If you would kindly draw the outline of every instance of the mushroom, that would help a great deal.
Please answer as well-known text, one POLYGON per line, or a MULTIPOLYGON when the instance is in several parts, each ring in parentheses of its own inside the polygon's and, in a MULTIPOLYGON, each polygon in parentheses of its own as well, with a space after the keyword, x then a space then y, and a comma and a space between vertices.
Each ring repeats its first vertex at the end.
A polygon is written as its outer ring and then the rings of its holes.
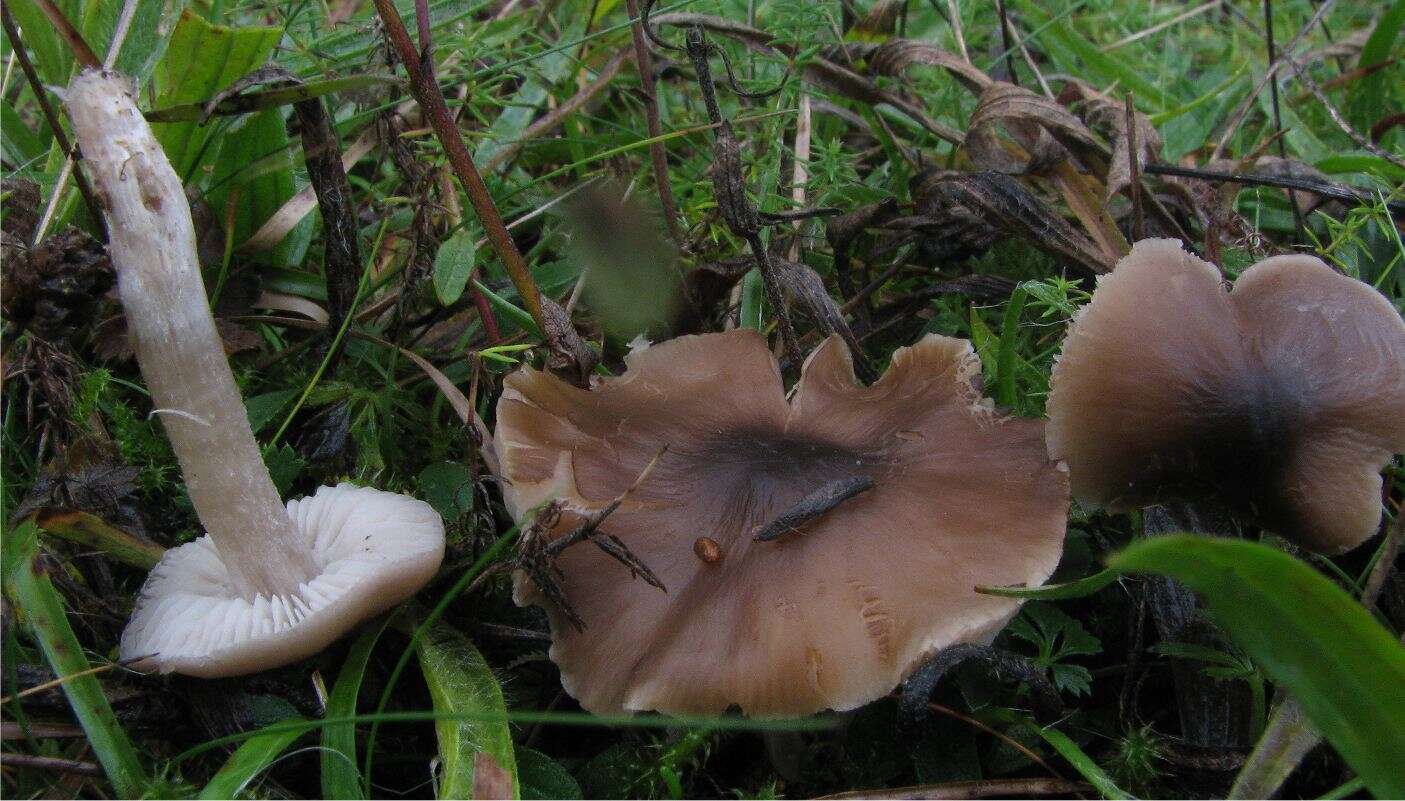
POLYGON ((1216 268, 1184 251, 1177 240, 1155 239, 1138 242, 1112 273, 1100 277, 1094 296, 1075 321, 1053 371, 1048 405, 1048 455, 1067 462, 1074 496, 1084 502, 1118 511, 1169 501, 1213 504, 1318 552, 1333 554, 1351 549, 1377 532, 1381 513, 1381 469, 1393 453, 1405 450, 1405 323, 1390 303, 1370 286, 1337 273, 1317 258, 1303 255, 1274 256, 1246 269, 1228 292, 1216 268))
POLYGON ((856 380, 848 347, 832 336, 809 357, 789 403, 777 363, 760 333, 738 330, 673 339, 629 354, 626 372, 584 391, 529 367, 508 376, 497 411, 496 447, 510 506, 519 514, 552 500, 567 509, 548 536, 558 537, 624 494, 616 511, 599 526, 600 535, 617 537, 664 582, 667 594, 631 582, 629 568, 594 548, 570 548, 559 555, 560 589, 586 625, 583 631, 522 572, 514 578, 517 601, 545 606, 553 631, 551 657, 561 669, 563 685, 587 710, 715 714, 735 705, 748 715, 772 717, 851 709, 886 694, 931 654, 953 643, 989 641, 1018 609, 1019 601, 975 593, 977 584, 1040 584, 1053 572, 1061 553, 1067 507, 1066 476, 1044 453, 1042 423, 1002 416, 980 395, 979 362, 966 341, 933 335, 895 353, 886 375, 869 387, 856 380), (637 476, 656 457, 651 474, 626 495, 637 476), (784 518, 786 532, 768 525, 784 518))
POLYGON ((244 406, 214 326, 198 266, 195 233, 183 188, 135 103, 133 85, 119 74, 89 69, 72 80, 65 101, 111 235, 110 252, 137 359, 182 470, 193 505, 208 535, 168 551, 147 579, 121 641, 120 654, 138 669, 212 677, 238 675, 293 662, 320 650, 359 621, 392 606, 419 589, 436 572, 444 550, 443 523, 428 504, 401 495, 343 484, 319 489, 314 496, 282 505, 251 431, 244 406))

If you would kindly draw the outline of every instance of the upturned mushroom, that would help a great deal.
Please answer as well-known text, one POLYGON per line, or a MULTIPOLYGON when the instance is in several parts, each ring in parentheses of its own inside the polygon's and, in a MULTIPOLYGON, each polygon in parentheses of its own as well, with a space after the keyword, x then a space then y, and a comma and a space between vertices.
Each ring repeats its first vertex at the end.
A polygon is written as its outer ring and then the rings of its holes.
POLYGON ((1048 406, 1048 455, 1067 462, 1075 498, 1116 511, 1170 501, 1213 504, 1313 550, 1329 554, 1347 551, 1376 533, 1381 515, 1381 469, 1394 453, 1405 450, 1405 322, 1385 298, 1366 284, 1337 273, 1318 259, 1300 254, 1269 258, 1247 269, 1227 292, 1217 268, 1184 251, 1175 239, 1139 241, 1111 274, 1101 276, 1093 298, 1074 323, 1053 372, 1048 406))
POLYGON ((561 669, 563 685, 587 710, 714 714, 735 706, 748 715, 772 717, 851 709, 888 693, 927 657, 952 643, 989 641, 1017 610, 1019 601, 975 593, 979 584, 1041 584, 1060 558, 1067 506, 1066 474, 1044 454, 1042 423, 999 415, 978 389, 980 364, 966 341, 933 335, 895 353, 886 375, 869 387, 856 380, 847 346, 833 336, 811 354, 788 403, 777 363, 759 333, 741 330, 673 339, 629 354, 626 372, 584 391, 529 367, 509 376, 497 409, 496 449, 510 504, 519 513, 554 499, 568 510, 549 536, 558 536, 624 495, 598 533, 619 538, 668 587, 665 594, 631 581, 629 568, 595 548, 577 547, 560 553, 560 591, 580 616, 584 631, 524 573, 516 577, 517 601, 545 606, 553 630, 552 658, 561 669), (627 494, 639 475, 657 457, 651 473, 627 494))
POLYGON ((428 504, 405 496, 346 484, 321 488, 311 497, 282 504, 265 466, 211 316, 198 265, 195 234, 182 186, 134 101, 134 88, 119 74, 90 70, 74 78, 65 101, 111 235, 110 251, 136 357, 184 475, 189 495, 207 535, 167 552, 146 581, 121 642, 120 653, 138 669, 212 677, 238 675, 289 663, 317 652, 362 619, 395 605, 429 581, 443 558, 443 522, 428 504))

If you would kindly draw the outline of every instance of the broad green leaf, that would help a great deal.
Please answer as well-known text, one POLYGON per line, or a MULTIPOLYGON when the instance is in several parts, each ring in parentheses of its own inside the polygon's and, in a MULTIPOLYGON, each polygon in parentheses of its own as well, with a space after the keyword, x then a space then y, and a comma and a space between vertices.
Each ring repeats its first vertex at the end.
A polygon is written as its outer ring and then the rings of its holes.
MULTIPOLYGON (((22 36, 23 44, 27 49, 41 79, 46 85, 59 86, 67 85, 74 57, 44 14, 32 0, 6 0, 6 5, 13 16, 22 36)), ((69 3, 57 2, 57 7, 67 12, 69 3)))
POLYGON ((1278 550, 1254 542, 1178 535, 1149 539, 1131 546, 1113 558, 1109 566, 1122 572, 1152 572, 1175 577, 1203 598, 1210 616, 1248 656, 1298 701, 1309 719, 1379 798, 1405 797, 1405 692, 1405 648, 1345 592, 1309 566, 1278 550))
MULTIPOLYGON (((137 0, 133 17, 114 65, 116 70, 133 77, 139 84, 150 74, 165 41, 161 24, 161 16, 166 5, 165 0, 137 0)), ((107 0, 83 0, 80 28, 84 38, 100 58, 106 60, 124 3, 107 0)))
POLYGON ((2 101, 0 105, 0 126, 5 134, 0 139, 0 153, 8 164, 20 165, 44 157, 50 146, 51 137, 47 135, 47 127, 42 122, 39 133, 30 129, 23 119, 8 101, 2 101))
POLYGON ((509 776, 514 789, 513 797, 519 797, 516 761, 510 731, 506 721, 506 706, 498 682, 480 653, 464 635, 446 624, 436 623, 417 641, 416 650, 436 714, 497 716, 498 720, 437 720, 436 725, 442 769, 439 790, 440 799, 473 798, 475 756, 481 752, 492 758, 509 776))
MULTIPOLYGON (((328 799, 362 799, 366 797, 357 759, 356 726, 353 722, 328 723, 322 730, 321 783, 323 796, 328 799)), ((339 672, 326 706, 325 715, 328 719, 350 719, 357 714, 358 697, 369 658, 389 619, 387 616, 380 622, 367 627, 353 644, 339 672)))
POLYGON ((1333 154, 1314 163, 1315 167, 1327 174, 1360 173, 1375 175, 1383 180, 1398 183, 1405 183, 1405 170, 1379 156, 1363 154, 1333 154))
MULTIPOLYGON (((304 733, 305 729, 296 728, 288 729, 275 723, 272 731, 258 733, 246 740, 229 758, 216 774, 206 785, 197 797, 201 799, 235 799, 294 742, 304 733)), ((302 722, 300 718, 294 718, 282 724, 302 722)))
POLYGON ((472 473, 464 465, 450 462, 439 462, 426 467, 419 475, 419 484, 422 497, 446 520, 454 520, 464 513, 472 510, 474 506, 474 489, 472 473))
MULTIPOLYGON (((39 529, 31 520, 5 531, 3 546, 4 590, 17 614, 39 644, 54 674, 60 678, 86 673, 91 667, 68 622, 62 599, 49 578, 45 567, 38 557, 37 538, 39 529)), ((139 798, 147 784, 147 778, 132 744, 116 718, 96 676, 89 674, 67 679, 62 687, 75 716, 84 730, 89 744, 119 797, 139 798)))
MULTIPOLYGON (((211 25, 187 8, 181 13, 166 50, 155 71, 156 107, 160 108, 209 100, 220 90, 268 61, 281 35, 280 29, 271 27, 232 28, 211 25)), ((210 156, 204 152, 208 140, 219 126, 219 121, 202 126, 194 122, 165 123, 152 126, 178 175, 187 180, 198 163, 210 156)))
POLYGON ((583 797, 580 785, 568 771, 552 758, 532 749, 519 747, 516 751, 517 765, 519 776, 521 796, 524 801, 545 801, 549 799, 575 799, 583 797))
POLYGON ((280 411, 299 393, 299 389, 286 389, 273 391, 245 399, 246 411, 250 426, 253 432, 257 434, 269 423, 277 417, 280 411))
POLYGON ((471 226, 458 230, 442 243, 436 255, 433 271, 433 286, 440 303, 445 306, 455 303, 461 296, 465 289, 476 262, 477 249, 476 244, 476 233, 471 226))
POLYGON ((742 279, 742 289, 739 316, 740 327, 761 331, 764 327, 764 317, 765 301, 763 280, 759 271, 752 269, 745 274, 742 279))
MULTIPOLYGON (((234 196, 234 227, 232 238, 235 248, 243 243, 296 192, 290 144, 281 109, 269 109, 237 121, 226 121, 230 127, 220 138, 217 154, 211 164, 211 178, 206 199, 221 219, 225 218, 230 196, 234 196)), ((291 268, 299 266, 311 228, 311 218, 307 217, 297 224, 270 255, 274 265, 291 268)))
MULTIPOLYGON (((1360 79, 1347 94, 1347 113, 1350 121, 1362 130, 1369 129, 1386 111, 1389 106, 1386 95, 1390 82, 1398 79, 1400 68, 1398 64, 1377 71, 1360 79)), ((1368 67, 1386 61, 1390 56, 1395 43, 1405 25, 1405 0, 1397 0, 1380 16, 1373 31, 1363 46, 1357 62, 1360 67, 1368 67)))

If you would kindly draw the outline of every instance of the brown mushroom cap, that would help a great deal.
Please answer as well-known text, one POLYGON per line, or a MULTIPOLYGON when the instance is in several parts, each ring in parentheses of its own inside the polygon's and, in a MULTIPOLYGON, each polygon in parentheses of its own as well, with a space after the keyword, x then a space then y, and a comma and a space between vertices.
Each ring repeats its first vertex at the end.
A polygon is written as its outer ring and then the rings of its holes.
POLYGON ((1218 502, 1246 519, 1321 552, 1338 553, 1354 547, 1376 532, 1380 517, 1381 467, 1405 446, 1405 322, 1385 298, 1364 283, 1340 275, 1316 258, 1300 255, 1273 257, 1252 266, 1227 292, 1215 267, 1183 251, 1178 240, 1139 241, 1112 273, 1101 277, 1094 297, 1074 323, 1053 372, 1048 406, 1048 454, 1067 463, 1075 498, 1118 511, 1168 500, 1218 502))
POLYGON ((587 544, 568 549, 560 556, 561 587, 587 627, 579 633, 524 575, 517 576, 518 601, 545 606, 553 628, 552 658, 561 668, 565 688, 589 710, 604 713, 626 710, 713 714, 735 705, 753 716, 783 716, 857 707, 888 692, 927 656, 951 643, 989 640, 1017 610, 1018 601, 974 593, 976 584, 1041 584, 1054 569, 1061 553, 1067 503, 1066 477, 1044 454, 1042 423, 999 416, 975 387, 980 364, 965 341, 933 335, 895 353, 887 375, 869 388, 856 381, 846 345, 832 336, 809 357, 792 401, 787 404, 777 364, 759 333, 737 331, 676 339, 630 354, 627 372, 585 392, 537 370, 524 369, 509 377, 498 409, 497 452, 518 511, 557 497, 570 509, 551 536, 559 535, 625 491, 665 444, 669 448, 649 475, 602 526, 602 533, 618 537, 664 581, 667 594, 633 581, 627 569, 587 544), (876 486, 776 541, 753 542, 753 531, 829 481, 870 476, 876 486))

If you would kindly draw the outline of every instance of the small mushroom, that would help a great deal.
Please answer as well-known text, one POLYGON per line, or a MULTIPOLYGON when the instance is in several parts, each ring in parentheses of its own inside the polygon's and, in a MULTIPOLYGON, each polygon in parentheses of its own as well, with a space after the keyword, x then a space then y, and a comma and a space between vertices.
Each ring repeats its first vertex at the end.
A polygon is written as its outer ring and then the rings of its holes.
POLYGON ((966 341, 933 335, 895 353, 888 372, 871 387, 858 382, 843 340, 832 336, 809 357, 789 403, 777 363, 759 333, 741 330, 670 340, 629 354, 626 373, 583 390, 529 367, 508 376, 497 412, 496 446, 512 507, 520 513, 555 498, 567 508, 550 536, 560 536, 621 495, 666 445, 653 470, 600 526, 600 534, 617 537, 664 582, 666 594, 632 581, 629 569, 593 547, 568 548, 559 556, 560 588, 585 625, 579 631, 525 574, 516 576, 516 600, 545 607, 553 629, 552 658, 561 669, 564 687, 588 710, 714 714, 736 705, 746 714, 774 717, 853 708, 886 694, 927 657, 952 643, 988 641, 1015 614, 1019 601, 975 593, 977 584, 1041 584, 1060 560, 1067 507, 1066 476, 1045 456, 1042 423, 998 415, 978 390, 979 362, 966 341), (755 538, 781 517, 792 530, 767 541, 755 538), (788 517, 797 504, 813 505, 821 495, 831 501, 788 517))
POLYGON ((89 70, 74 79, 65 98, 75 133, 108 223, 111 256, 138 362, 183 472, 192 504, 209 534, 167 552, 148 577, 121 641, 120 653, 138 669, 212 677, 238 675, 293 662, 318 651, 361 620, 395 605, 427 582, 443 559, 443 522, 428 504, 397 494, 344 484, 321 488, 314 496, 283 505, 268 473, 214 325, 201 278, 190 211, 182 186, 134 101, 134 88, 119 74, 89 70))
POLYGON ((1048 406, 1048 454, 1067 463, 1075 498, 1117 511, 1169 501, 1212 503, 1316 551, 1331 554, 1350 550, 1376 532, 1381 514, 1381 467, 1405 446, 1405 323, 1387 300, 1368 285, 1336 273, 1319 259, 1303 255, 1275 256, 1246 269, 1229 292, 1215 267, 1185 252, 1175 239, 1139 241, 1111 274, 1100 277, 1093 299, 1074 322, 1053 372, 1048 406))

